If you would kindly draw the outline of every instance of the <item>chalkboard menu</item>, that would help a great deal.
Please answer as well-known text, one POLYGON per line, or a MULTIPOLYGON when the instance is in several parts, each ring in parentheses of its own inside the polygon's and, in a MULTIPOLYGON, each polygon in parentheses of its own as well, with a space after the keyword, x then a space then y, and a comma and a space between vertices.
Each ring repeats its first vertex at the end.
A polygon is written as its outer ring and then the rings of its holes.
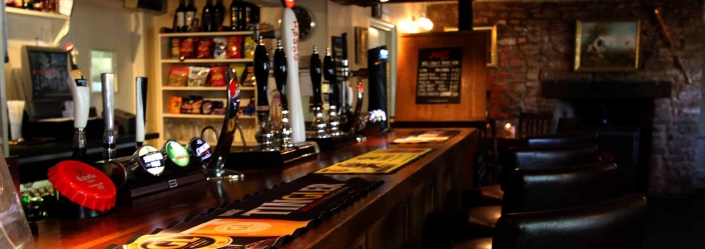
POLYGON ((462 68, 462 48, 458 47, 452 48, 427 48, 419 49, 417 84, 416 99, 416 104, 447 104, 452 103, 456 104, 460 103, 461 82, 462 68))

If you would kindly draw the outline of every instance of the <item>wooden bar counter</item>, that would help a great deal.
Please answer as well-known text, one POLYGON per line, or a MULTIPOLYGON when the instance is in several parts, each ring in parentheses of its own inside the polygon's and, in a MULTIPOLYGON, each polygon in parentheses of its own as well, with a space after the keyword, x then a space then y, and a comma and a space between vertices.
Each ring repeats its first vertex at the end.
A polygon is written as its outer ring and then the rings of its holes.
POLYGON ((478 133, 475 129, 458 129, 462 132, 443 143, 408 145, 388 144, 394 137, 404 135, 415 129, 397 129, 387 137, 382 135, 370 137, 365 141, 331 152, 323 152, 315 159, 283 168, 273 168, 254 171, 245 171, 245 180, 236 182, 216 181, 203 182, 203 186, 180 194, 133 207, 119 206, 101 217, 75 220, 49 219, 39 222, 39 235, 35 237, 38 248, 104 248, 111 244, 124 244, 136 233, 147 234, 158 228, 164 228, 174 221, 183 221, 188 215, 205 213, 209 209, 281 183, 294 180, 307 174, 335 163, 380 148, 434 148, 432 152, 392 174, 340 175, 329 175, 339 179, 358 177, 370 180, 384 180, 384 184, 353 204, 336 213, 303 235, 286 244, 283 248, 371 248, 422 248, 422 228, 428 214, 433 212, 452 211, 460 207, 461 191, 472 184, 472 161, 477 147, 478 133))

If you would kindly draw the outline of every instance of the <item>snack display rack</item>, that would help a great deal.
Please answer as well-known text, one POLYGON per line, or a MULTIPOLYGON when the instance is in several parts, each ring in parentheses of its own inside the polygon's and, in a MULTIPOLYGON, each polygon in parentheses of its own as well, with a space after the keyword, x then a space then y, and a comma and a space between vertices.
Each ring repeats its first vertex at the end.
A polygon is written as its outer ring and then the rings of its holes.
MULTIPOLYGON (((182 38, 209 38, 235 36, 251 36, 253 32, 249 31, 236 32, 201 32, 179 33, 157 33, 158 40, 156 53, 157 59, 156 64, 159 72, 156 76, 157 112, 151 117, 156 117, 157 127, 161 135, 157 144, 161 144, 168 139, 175 139, 182 143, 189 142, 184 139, 179 139, 179 136, 187 137, 200 136, 198 129, 208 126, 212 126, 220 133, 223 115, 213 114, 178 114, 169 112, 170 102, 173 96, 189 96, 193 95, 202 96, 204 100, 220 100, 225 101, 225 87, 197 86, 165 86, 169 78, 169 74, 172 67, 204 66, 214 66, 218 65, 235 67, 239 77, 244 72, 246 64, 253 61, 253 58, 215 59, 188 59, 182 60, 172 58, 170 54, 170 40, 175 37, 182 38), (189 126, 188 130, 179 126, 189 126)), ((257 144, 254 137, 256 131, 257 117, 242 114, 239 119, 239 124, 244 134, 245 143, 249 145, 257 144)), ((240 89, 241 109, 248 105, 252 98, 256 101, 255 86, 242 86, 240 89)), ((242 146, 243 142, 240 135, 236 133, 233 146, 242 146)), ((214 147, 216 140, 205 138, 214 147)))

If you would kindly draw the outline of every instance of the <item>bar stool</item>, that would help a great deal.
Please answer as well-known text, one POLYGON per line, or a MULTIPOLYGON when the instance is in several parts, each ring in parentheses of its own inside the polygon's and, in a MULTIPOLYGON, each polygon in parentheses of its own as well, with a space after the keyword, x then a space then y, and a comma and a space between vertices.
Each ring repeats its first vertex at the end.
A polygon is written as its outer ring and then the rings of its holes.
POLYGON ((617 165, 610 161, 601 161, 593 164, 547 169, 516 169, 510 176, 505 184, 505 193, 502 205, 484 206, 470 209, 467 221, 474 226, 490 229, 495 227, 495 223, 501 215, 509 213, 540 211, 572 207, 605 201, 614 197, 615 192, 617 165))
POLYGON ((469 240, 455 243, 452 249, 512 249, 535 248, 588 249, 636 249, 642 247, 643 233, 642 229, 647 211, 647 199, 643 196, 634 194, 600 203, 556 210, 535 212, 505 214, 498 220, 493 237, 469 240))

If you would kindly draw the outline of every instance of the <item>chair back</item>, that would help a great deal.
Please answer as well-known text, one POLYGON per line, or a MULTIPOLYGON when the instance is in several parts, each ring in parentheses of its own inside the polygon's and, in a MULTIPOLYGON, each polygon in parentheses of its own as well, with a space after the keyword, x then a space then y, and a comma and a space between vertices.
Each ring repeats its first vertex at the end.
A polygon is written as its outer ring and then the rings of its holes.
POLYGON ((610 161, 602 161, 592 164, 549 169, 514 170, 505 184, 502 208, 502 214, 508 213, 540 211, 573 207, 606 201, 614 197, 616 188, 617 165, 610 161))
POLYGON ((597 142, 598 137, 597 133, 593 132, 582 132, 578 133, 555 135, 550 135, 529 137, 525 137, 524 139, 526 146, 532 148, 555 147, 565 147, 569 146, 590 145, 598 145, 598 140, 597 142))
POLYGON ((620 198, 595 204, 563 209, 548 211, 509 214, 501 216, 496 225, 492 245, 493 249, 558 248, 565 249, 632 249, 641 248, 643 236, 643 226, 647 209, 647 203, 646 198, 640 195, 629 195, 620 198))
POLYGON ((553 114, 547 113, 520 113, 519 122, 517 129, 518 136, 546 135, 555 133, 553 126, 553 114))
POLYGON ((591 145, 578 146, 559 148, 511 148, 507 154, 507 160, 503 167, 503 173, 509 173, 516 168, 523 169, 544 169, 570 166, 594 163, 600 160, 597 146, 591 145))

